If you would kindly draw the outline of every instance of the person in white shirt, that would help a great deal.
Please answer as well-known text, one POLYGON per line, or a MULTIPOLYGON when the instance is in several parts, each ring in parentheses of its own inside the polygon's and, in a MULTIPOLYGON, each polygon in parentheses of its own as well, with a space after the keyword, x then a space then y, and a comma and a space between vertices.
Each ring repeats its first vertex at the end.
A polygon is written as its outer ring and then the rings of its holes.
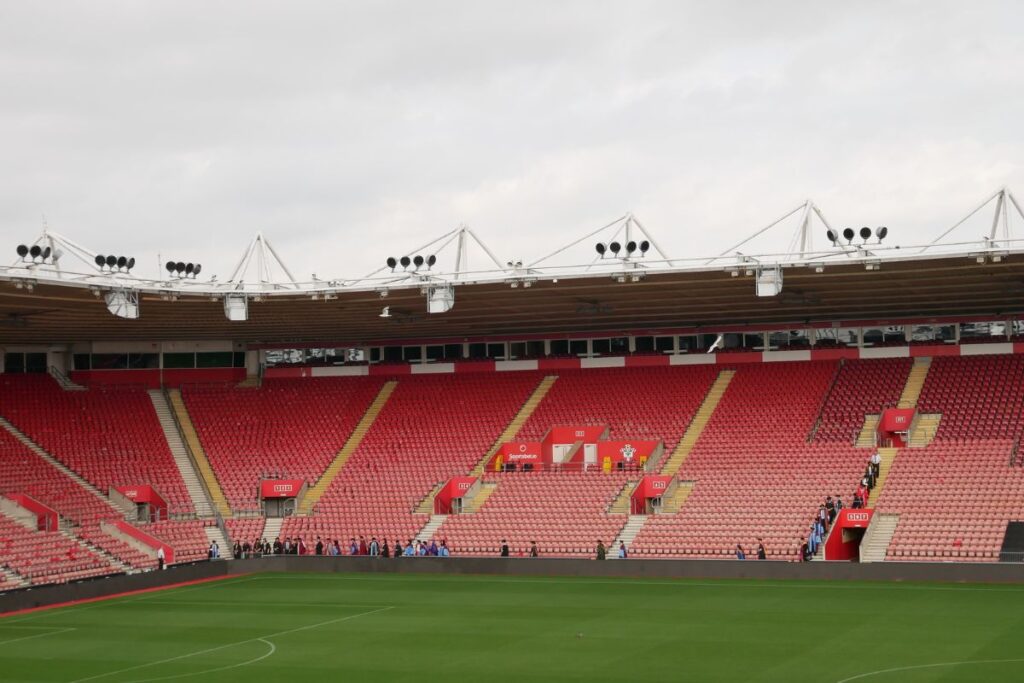
POLYGON ((876 451, 871 457, 870 462, 876 479, 879 477, 880 473, 881 456, 879 452, 876 451))
POLYGON ((157 555, 158 565, 158 569, 161 570, 165 569, 165 555, 162 545, 158 549, 157 555))

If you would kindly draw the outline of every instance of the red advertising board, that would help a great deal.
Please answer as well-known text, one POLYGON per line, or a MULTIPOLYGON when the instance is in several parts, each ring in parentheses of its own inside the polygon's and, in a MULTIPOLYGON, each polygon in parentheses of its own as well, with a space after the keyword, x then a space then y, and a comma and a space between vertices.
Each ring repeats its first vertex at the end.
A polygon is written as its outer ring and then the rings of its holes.
POLYGON ((305 482, 297 479, 275 479, 271 480, 262 480, 260 487, 260 491, 261 499, 274 498, 293 498, 298 496, 305 482))
POLYGON ((879 425, 879 429, 886 432, 896 432, 900 431, 905 432, 909 429, 915 413, 914 409, 908 409, 892 408, 883 410, 879 425))
POLYGON ((657 475, 647 475, 638 483, 631 496, 631 512, 634 514, 647 514, 647 500, 664 496, 672 482, 673 476, 657 475))
POLYGON ((864 532, 869 525, 873 514, 873 509, 860 508, 862 509, 843 508, 839 513, 825 542, 824 559, 831 560, 849 561, 859 558, 859 548, 864 532))
POLYGON ((35 515, 37 522, 37 529, 43 531, 55 531, 58 527, 58 515, 56 510, 47 506, 24 494, 16 493, 14 494, 4 494, 7 498, 35 515))
POLYGON ((584 443, 597 443, 607 430, 607 425, 559 425, 552 427, 545 438, 545 441, 552 444, 571 444, 581 440, 584 443))
POLYGON ((437 493, 434 500, 434 510, 435 514, 450 514, 452 510, 452 502, 454 499, 461 498, 468 492, 477 481, 477 477, 454 477, 447 482, 437 493))

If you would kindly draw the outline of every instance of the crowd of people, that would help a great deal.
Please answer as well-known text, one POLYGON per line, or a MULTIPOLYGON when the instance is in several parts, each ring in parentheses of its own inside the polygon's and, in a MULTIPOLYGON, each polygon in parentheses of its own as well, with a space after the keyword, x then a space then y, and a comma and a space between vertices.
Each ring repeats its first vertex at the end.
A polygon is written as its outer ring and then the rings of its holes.
MULTIPOLYGON (((836 494, 835 499, 828 495, 819 506, 810 525, 808 535, 800 540, 800 561, 809 561, 814 557, 825 540, 829 531, 845 505, 840 495, 836 494)), ((871 492, 876 485, 880 474, 881 460, 881 455, 876 451, 869 459, 866 464, 864 473, 854 493, 850 507, 854 509, 860 509, 866 506, 871 492)))
MULTIPOLYGON (((404 545, 397 538, 392 545, 384 538, 381 542, 374 536, 367 541, 364 536, 350 538, 348 543, 344 544, 338 539, 323 539, 318 536, 312 548, 300 537, 293 539, 289 537, 275 539, 273 543, 268 542, 266 538, 260 538, 253 541, 235 542, 232 549, 233 559, 245 559, 255 557, 279 555, 360 556, 391 558, 428 556, 447 557, 451 555, 446 540, 425 542, 409 539, 404 545)), ((216 559, 215 552, 219 553, 213 542, 209 554, 211 559, 216 559)))
MULTIPOLYGON (((759 560, 767 560, 767 553, 762 539, 758 537, 756 548, 756 558, 759 560)), ((737 544, 735 551, 736 560, 746 560, 746 551, 742 545, 743 544, 737 544)))

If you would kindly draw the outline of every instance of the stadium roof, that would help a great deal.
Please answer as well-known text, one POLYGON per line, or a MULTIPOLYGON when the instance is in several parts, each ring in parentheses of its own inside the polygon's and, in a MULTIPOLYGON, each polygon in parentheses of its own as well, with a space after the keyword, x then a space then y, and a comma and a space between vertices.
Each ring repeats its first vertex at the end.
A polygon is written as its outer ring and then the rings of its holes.
POLYGON ((45 233, 36 243, 64 256, 58 263, 30 257, 0 270, 0 343, 53 343, 83 341, 162 341, 210 339, 269 344, 290 343, 360 344, 406 340, 452 340, 581 333, 617 333, 700 328, 713 331, 735 326, 775 327, 861 321, 879 323, 961 317, 1002 318, 1024 314, 1024 240, 1010 239, 1009 209, 1024 218, 1011 193, 1001 189, 930 245, 903 248, 884 245, 869 231, 855 244, 852 231, 825 250, 811 250, 812 221, 832 230, 819 209, 809 200, 718 257, 668 259, 651 236, 630 213, 534 262, 501 264, 471 229, 460 226, 408 254, 434 254, 452 244, 456 267, 448 270, 393 266, 358 279, 297 282, 261 234, 249 244, 231 277, 221 283, 169 276, 161 281, 137 278, 118 267, 95 266, 96 254, 59 235, 45 233), (800 217, 795 239, 787 253, 748 255, 735 250, 794 214, 800 217), (989 236, 977 242, 942 243, 951 231, 994 201, 995 211, 989 236), (587 250, 588 263, 567 266, 551 265, 552 257, 580 245, 587 250), (138 319, 126 319, 111 314, 111 297, 138 303, 138 319), (465 267, 468 250, 475 243, 494 267, 472 272, 465 267), (621 243, 618 257, 594 258, 594 240, 621 243), (244 300, 248 320, 227 320, 225 299, 244 300), (661 259, 625 253, 626 244, 643 240, 661 259), (71 255, 88 266, 69 271, 71 255), (428 313, 428 301, 433 298, 441 312, 428 313), (768 291, 756 292, 759 278, 768 291))

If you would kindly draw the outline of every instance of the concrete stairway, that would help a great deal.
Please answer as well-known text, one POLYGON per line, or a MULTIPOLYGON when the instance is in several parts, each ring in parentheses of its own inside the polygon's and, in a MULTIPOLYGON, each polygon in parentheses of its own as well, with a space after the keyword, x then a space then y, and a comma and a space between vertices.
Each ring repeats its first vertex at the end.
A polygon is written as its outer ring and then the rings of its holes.
POLYGON ((898 448, 879 448, 878 451, 881 457, 881 461, 879 471, 879 475, 866 503, 866 507, 870 508, 874 508, 883 489, 889 472, 899 450, 898 448))
POLYGON ((875 514, 862 540, 860 548, 860 562, 880 562, 885 560, 887 550, 898 524, 899 514, 875 514))
POLYGON ((905 385, 898 403, 898 408, 916 408, 917 402, 928 374, 931 362, 931 357, 919 357, 914 359, 914 363, 908 376, 905 385))
POLYGON ((661 474, 675 476, 687 458, 709 421, 732 379, 735 374, 735 370, 722 370, 709 390, 702 403, 672 455, 668 459, 662 468, 661 474))
POLYGON ((424 527, 419 532, 415 538, 421 542, 427 542, 434 537, 434 535, 447 518, 447 515, 431 515, 430 519, 424 527))
POLYGON ((430 493, 419 502, 414 510, 415 513, 420 514, 432 514, 434 509, 434 499, 439 491, 443 488, 446 482, 441 482, 434 486, 430 493))
POLYGON ((494 493, 498 485, 497 483, 481 483, 480 488, 474 496, 465 502, 463 509, 461 514, 472 514, 478 512, 482 506, 486 503, 487 499, 494 493))
POLYGON ((935 438, 941 421, 942 415, 938 413, 932 413, 930 414, 917 414, 914 419, 910 432, 908 446, 912 448, 924 448, 935 438))
POLYGON ((470 476, 478 476, 482 475, 487 464, 497 453, 502 444, 514 439, 520 430, 550 390, 558 378, 557 376, 546 376, 541 381, 496 441, 472 471, 470 476))
POLYGON ((284 518, 278 517, 268 517, 266 519, 262 537, 272 544, 279 537, 284 520, 284 518))
POLYGON ((17 428, 5 418, 0 417, 0 425, 25 446, 59 470, 82 487, 110 506, 122 513, 134 512, 134 510, 126 510, 119 508, 99 489, 62 463, 17 428))
POLYGON ((0 565, 0 577, 2 577, 8 582, 14 583, 18 587, 24 587, 30 585, 31 582, 29 580, 8 567, 0 565))
POLYGON ((693 481, 681 481, 677 483, 675 490, 670 495, 663 498, 662 505, 662 514, 677 514, 692 492, 695 484, 693 481))
POLYGON ((609 548, 607 556, 608 559, 618 559, 618 551, 620 542, 625 544, 628 552, 635 538, 647 520, 647 515, 630 515, 627 522, 609 548))
POLYGON ((51 366, 48 369, 48 373, 58 384, 64 391, 86 391, 87 388, 72 381, 68 375, 55 367, 51 366))
POLYGON ((855 446, 859 448, 871 448, 875 446, 877 442, 877 430, 880 419, 880 414, 865 415, 865 420, 860 432, 857 437, 855 446))
POLYGON ((398 385, 397 381, 392 380, 385 383, 334 459, 314 485, 308 489, 298 506, 297 514, 309 514, 362 441, 398 385))
POLYGON ((608 514, 626 514, 630 513, 631 505, 630 506, 632 494, 640 480, 629 480, 624 485, 616 497, 607 510, 608 514))
MULTIPOLYGON (((204 531, 209 542, 217 541, 220 552, 221 559, 227 559, 231 557, 231 540, 227 538, 224 532, 219 526, 214 525, 204 527, 204 531)), ((250 540, 248 539, 239 539, 242 540, 250 540)))
POLYGON ((159 390, 148 390, 149 394, 166 440, 185 485, 197 515, 203 518, 209 518, 213 516, 213 507, 203 487, 193 461, 189 455, 173 416, 171 408, 164 393, 159 390))
POLYGON ((110 553, 89 541, 76 535, 71 531, 67 529, 60 529, 59 533, 68 539, 79 543, 87 547, 94 553, 108 562, 112 568, 111 572, 136 573, 139 571, 116 556, 110 553))
POLYGON ((182 436, 196 466, 197 472, 201 478, 213 507, 223 518, 231 517, 232 512, 215 474, 209 462, 182 397, 179 389, 167 389, 167 398, 182 436))

